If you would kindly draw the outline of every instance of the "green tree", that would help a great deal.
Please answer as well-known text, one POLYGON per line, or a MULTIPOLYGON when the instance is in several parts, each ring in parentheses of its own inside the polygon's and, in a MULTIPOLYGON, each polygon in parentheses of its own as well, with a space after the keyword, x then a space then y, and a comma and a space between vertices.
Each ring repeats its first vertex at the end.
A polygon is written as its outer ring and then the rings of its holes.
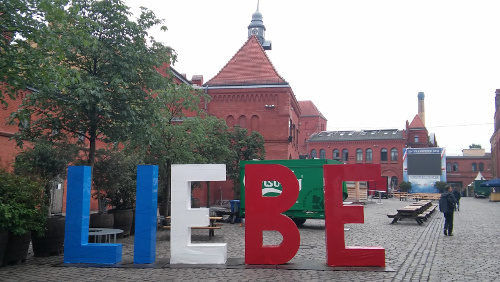
POLYGON ((40 139, 55 140, 71 138, 75 140, 87 140, 89 145, 87 164, 92 167, 95 160, 96 144, 98 140, 108 143, 125 143, 137 136, 149 136, 150 125, 158 121, 155 116, 156 98, 151 94, 153 90, 166 88, 171 81, 163 77, 155 68, 175 60, 172 49, 148 37, 147 30, 162 23, 152 12, 144 8, 136 22, 129 20, 129 8, 119 0, 75 0, 71 1, 45 0, 38 6, 43 16, 40 21, 39 37, 32 39, 38 48, 25 53, 29 58, 37 59, 43 55, 43 61, 39 62, 43 69, 37 76, 30 76, 31 84, 38 89, 24 99, 20 110, 13 114, 12 122, 21 122, 32 118, 29 126, 15 136, 21 146, 24 140, 36 140, 40 139))
POLYGON ((24 54, 34 47, 29 44, 30 40, 38 36, 38 27, 39 23, 36 19, 40 16, 40 12, 38 8, 40 0, 1 0, 0 5, 0 86, 2 90, 0 93, 0 104, 7 105, 6 97, 10 97, 11 99, 15 99, 17 91, 27 87, 27 80, 33 72, 38 66, 30 63, 38 60, 34 58, 28 59, 24 54))
POLYGON ((165 214, 168 214, 169 209, 171 170, 171 165, 175 163, 203 163, 202 157, 197 151, 203 143, 204 137, 200 128, 201 123, 197 117, 187 117, 186 113, 197 116, 204 115, 199 106, 203 101, 209 101, 209 96, 202 91, 194 89, 192 86, 184 84, 171 84, 166 87, 156 91, 156 100, 155 115, 159 117, 159 121, 151 125, 152 130, 152 134, 142 136, 145 138, 136 140, 130 144, 129 148, 135 150, 143 150, 146 163, 158 165, 159 169, 159 201, 165 204, 165 214))
MULTIPOLYGON (((198 163, 215 164, 223 164, 227 162, 227 160, 234 158, 235 152, 230 149, 230 144, 228 128, 225 121, 221 119, 218 119, 212 116, 209 116, 203 119, 198 118, 188 121, 195 124, 190 132, 196 137, 198 141, 195 151, 200 157, 201 161, 198 163), (196 127, 196 133, 194 130, 196 127)), ((206 186, 207 200, 206 207, 210 207, 210 181, 206 181, 206 186)))
POLYGON ((480 149, 483 147, 479 144, 474 144, 474 143, 470 145, 469 144, 469 149, 477 148, 480 149))
POLYGON ((113 149, 111 150, 98 150, 97 156, 93 171, 94 176, 93 181, 95 191, 92 196, 96 198, 101 196, 106 199, 104 207, 109 204, 118 210, 130 209, 135 206, 136 192, 136 185, 137 165, 142 163, 141 157, 134 153, 126 154, 124 150, 113 149))
POLYGON ((263 160, 265 157, 264 138, 258 131, 252 131, 249 135, 247 129, 241 128, 238 124, 230 130, 229 140, 230 138, 230 148, 234 153, 232 158, 228 159, 227 166, 227 176, 233 183, 234 195, 235 193, 235 199, 240 199, 240 187, 239 164, 240 161, 258 159, 263 160))
POLYGON ((447 188, 445 187, 449 184, 446 182, 439 181, 435 182, 435 186, 442 194, 445 190, 447 188))
POLYGON ((51 204, 52 183, 55 179, 60 178, 64 179, 66 176, 68 164, 72 162, 77 157, 79 150, 77 147, 70 144, 62 143, 51 143, 42 141, 34 144, 33 148, 28 148, 19 153, 15 160, 14 167, 15 173, 20 175, 36 177, 43 183, 44 189, 44 203, 48 208, 49 216, 51 211, 52 203, 51 204))
POLYGON ((407 182, 403 181, 399 183, 399 189, 403 192, 407 192, 412 188, 411 183, 412 182, 407 182))

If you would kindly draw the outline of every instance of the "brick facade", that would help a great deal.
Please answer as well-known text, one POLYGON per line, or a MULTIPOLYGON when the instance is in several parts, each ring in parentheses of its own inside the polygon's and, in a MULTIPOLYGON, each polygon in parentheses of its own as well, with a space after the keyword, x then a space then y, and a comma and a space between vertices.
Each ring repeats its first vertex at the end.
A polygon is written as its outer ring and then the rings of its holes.
POLYGON ((495 103, 494 126, 494 131, 490 140, 492 159, 492 174, 493 178, 500 178, 500 89, 496 89, 495 94, 495 103))
POLYGON ((490 154, 485 154, 482 156, 447 156, 446 163, 447 161, 447 173, 446 171, 447 179, 447 183, 449 183, 453 186, 462 189, 466 188, 477 176, 480 171, 485 179, 489 180, 493 178, 492 159, 490 154))

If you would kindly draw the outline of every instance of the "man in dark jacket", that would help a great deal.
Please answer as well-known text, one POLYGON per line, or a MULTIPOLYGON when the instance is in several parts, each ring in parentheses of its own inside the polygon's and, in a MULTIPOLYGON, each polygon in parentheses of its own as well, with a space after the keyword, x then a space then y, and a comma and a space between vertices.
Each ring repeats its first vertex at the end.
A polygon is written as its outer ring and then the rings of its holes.
POLYGON ((453 236, 452 232, 453 230, 453 215, 455 208, 456 201, 454 196, 453 195, 451 186, 446 186, 446 190, 445 191, 441 196, 440 200, 439 201, 439 207, 440 211, 444 213, 445 220, 444 227, 444 235, 451 236, 453 236))
POLYGON ((459 202, 461 197, 461 194, 456 188, 453 192, 453 196, 455 197, 456 203, 455 207, 455 211, 459 211, 459 204, 460 206, 459 202))

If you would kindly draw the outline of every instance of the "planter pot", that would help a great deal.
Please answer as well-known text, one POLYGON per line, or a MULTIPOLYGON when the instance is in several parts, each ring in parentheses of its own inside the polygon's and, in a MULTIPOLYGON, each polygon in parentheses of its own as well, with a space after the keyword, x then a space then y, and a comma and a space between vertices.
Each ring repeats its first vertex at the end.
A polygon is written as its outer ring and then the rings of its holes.
POLYGON ((63 253, 64 247, 65 223, 65 217, 60 215, 54 216, 48 218, 45 226, 46 230, 44 236, 39 236, 34 232, 32 232, 32 245, 35 258, 36 257, 45 257, 53 255, 59 255, 63 253))
POLYGON ((6 247, 2 265, 12 264, 16 264, 21 263, 26 261, 27 256, 31 237, 31 232, 26 233, 21 235, 17 235, 10 233, 9 234, 8 242, 6 247))
POLYGON ((95 213, 90 215, 90 219, 89 226, 91 228, 113 228, 114 224, 114 215, 110 213, 95 213))
POLYGON ((0 266, 3 265, 3 260, 8 240, 8 236, 9 232, 6 230, 0 229, 0 266))
POLYGON ((158 203, 158 207, 160 216, 162 216, 166 217, 165 212, 166 204, 164 203, 158 203))
POLYGON ((116 237, 121 237, 128 236, 130 233, 132 224, 133 216, 133 211, 132 209, 129 209, 125 210, 113 210, 112 212, 114 216, 114 224, 113 228, 115 229, 119 229, 123 230, 123 233, 119 234, 120 235, 116 237))

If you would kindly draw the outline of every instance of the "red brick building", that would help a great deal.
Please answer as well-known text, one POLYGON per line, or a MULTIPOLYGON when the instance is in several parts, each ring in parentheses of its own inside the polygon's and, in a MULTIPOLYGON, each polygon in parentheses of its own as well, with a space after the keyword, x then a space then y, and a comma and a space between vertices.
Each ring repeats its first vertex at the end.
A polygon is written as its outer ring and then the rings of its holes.
POLYGON ((500 89, 496 89, 495 94, 495 103, 494 126, 494 131, 490 139, 492 159, 492 178, 500 178, 500 89))
POLYGON ((0 90, 5 100, 8 104, 8 106, 2 105, 0 107, 0 167, 11 170, 15 159, 20 150, 16 146, 16 142, 13 140, 11 140, 15 133, 19 131, 20 125, 17 124, 13 125, 8 125, 7 123, 9 119, 10 114, 18 109, 21 103, 22 99, 30 90, 20 91, 16 100, 13 100, 9 98, 8 94, 4 92, 5 88, 0 85, 0 90))
POLYGON ((211 114, 226 121, 229 127, 239 124, 242 128, 246 128, 250 131, 257 131, 263 135, 265 141, 266 159, 297 159, 299 155, 299 119, 301 114, 299 105, 289 84, 279 75, 269 59, 257 37, 253 34, 216 76, 204 84, 205 91, 213 98, 206 106, 206 111, 211 114))
POLYGON ((307 153, 310 158, 324 158, 340 160, 349 164, 362 163, 381 164, 381 169, 382 175, 388 178, 390 188, 396 188, 403 179, 403 161, 402 156, 404 148, 438 147, 434 135, 429 135, 428 131, 424 124, 422 118, 425 118, 424 103, 424 92, 418 93, 419 105, 419 112, 414 118, 410 124, 407 120, 405 130, 393 129, 361 130, 362 131, 325 131, 312 135, 307 142, 307 153))
POLYGON ((492 161, 491 154, 485 153, 485 149, 463 149, 463 156, 447 156, 446 162, 446 167, 447 183, 461 190, 466 188, 477 176, 479 171, 485 179, 489 180, 493 178, 492 161))

